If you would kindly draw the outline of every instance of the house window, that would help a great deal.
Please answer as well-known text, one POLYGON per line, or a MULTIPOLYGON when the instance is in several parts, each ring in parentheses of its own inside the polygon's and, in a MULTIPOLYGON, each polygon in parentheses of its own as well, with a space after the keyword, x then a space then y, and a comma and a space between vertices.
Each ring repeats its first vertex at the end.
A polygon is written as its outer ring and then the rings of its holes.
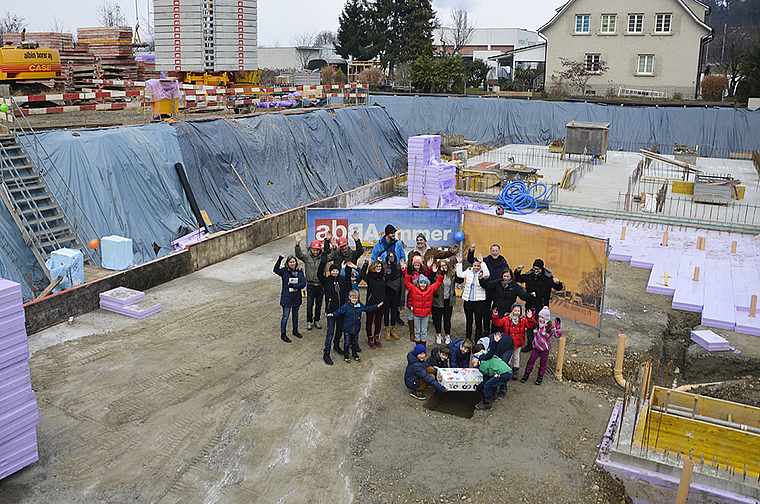
POLYGON ((603 14, 601 17, 601 33, 615 33, 616 29, 616 15, 612 14, 603 14))
POLYGON ((586 71, 590 73, 598 73, 600 70, 600 64, 601 54, 589 54, 588 52, 585 56, 586 71))
POLYGON ((637 74, 642 75, 653 75, 654 63, 654 54, 639 54, 638 57, 637 74))
POLYGON ((644 14, 628 14, 628 33, 643 33, 643 28, 644 14))
POLYGON ((655 33, 670 33, 671 29, 671 22, 672 14, 655 14, 655 33))
POLYGON ((576 15, 576 20, 575 33, 590 33, 590 15, 576 15))

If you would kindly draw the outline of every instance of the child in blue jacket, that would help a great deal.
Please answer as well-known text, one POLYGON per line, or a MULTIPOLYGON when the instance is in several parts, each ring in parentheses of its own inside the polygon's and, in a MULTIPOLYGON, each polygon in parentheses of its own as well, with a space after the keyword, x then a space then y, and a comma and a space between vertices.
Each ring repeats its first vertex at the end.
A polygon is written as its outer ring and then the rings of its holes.
POLYGON ((359 293, 356 289, 349 292, 349 300, 338 309, 332 313, 327 314, 327 317, 331 317, 344 316, 343 325, 343 329, 345 336, 344 359, 345 363, 350 363, 349 352, 349 340, 352 352, 352 357, 358 362, 362 362, 357 353, 358 339, 358 334, 362 328, 361 319, 361 314, 366 311, 370 312, 376 310, 383 305, 383 301, 375 305, 367 306, 359 302, 359 293))
POLYGON ((306 287, 306 279, 303 271, 297 268, 298 263, 296 258, 292 255, 287 257, 284 267, 281 267, 281 262, 286 255, 283 251, 279 256, 273 268, 274 273, 281 277, 282 285, 280 303, 284 312, 281 319, 281 339, 287 343, 291 342, 287 335, 287 321, 292 311, 292 319, 293 335, 298 338, 303 337, 298 331, 298 314, 302 299, 301 290, 306 287))
POLYGON ((458 338, 449 343, 450 355, 449 359, 451 368, 465 368, 470 367, 470 362, 471 350, 473 343, 471 339, 467 338, 458 338))
POLYGON ((425 400, 424 390, 431 386, 439 392, 446 392, 446 388, 432 376, 433 370, 425 361, 426 355, 426 347, 421 344, 417 344, 412 351, 407 356, 407 366, 404 377, 405 384, 410 390, 410 395, 415 398, 421 400, 425 400))

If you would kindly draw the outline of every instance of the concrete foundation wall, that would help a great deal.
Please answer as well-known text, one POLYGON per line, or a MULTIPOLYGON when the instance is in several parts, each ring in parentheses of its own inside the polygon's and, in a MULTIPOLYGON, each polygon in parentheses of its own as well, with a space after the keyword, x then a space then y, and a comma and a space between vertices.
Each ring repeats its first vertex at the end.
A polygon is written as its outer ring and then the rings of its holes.
POLYGON ((175 279, 293 233, 305 228, 306 207, 345 208, 393 192, 395 184, 394 178, 387 178, 332 197, 263 218, 238 228, 218 234, 206 240, 189 246, 187 250, 172 254, 56 294, 25 304, 26 328, 28 334, 32 334, 80 315, 99 308, 99 294, 120 286, 143 291, 175 279))

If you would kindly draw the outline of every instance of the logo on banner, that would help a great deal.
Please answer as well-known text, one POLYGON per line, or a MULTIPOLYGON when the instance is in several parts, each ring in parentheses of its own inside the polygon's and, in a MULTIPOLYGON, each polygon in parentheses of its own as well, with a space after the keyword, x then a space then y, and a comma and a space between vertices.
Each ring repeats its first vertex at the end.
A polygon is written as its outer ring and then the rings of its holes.
POLYGON ((344 237, 348 238, 348 219, 315 219, 315 239, 322 241, 327 237, 328 232, 332 233, 332 237, 339 238, 344 237))

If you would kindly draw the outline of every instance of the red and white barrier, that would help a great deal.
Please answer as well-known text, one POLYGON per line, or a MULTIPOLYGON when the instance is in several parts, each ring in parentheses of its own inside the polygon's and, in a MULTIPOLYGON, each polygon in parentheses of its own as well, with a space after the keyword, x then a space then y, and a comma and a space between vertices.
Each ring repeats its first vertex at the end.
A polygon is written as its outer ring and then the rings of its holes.
MULTIPOLYGON (((97 110, 120 110, 125 108, 130 104, 122 102, 120 103, 92 104, 88 105, 51 107, 41 108, 24 109, 24 115, 39 115, 71 112, 97 110)), ((14 109, 14 115, 20 117, 21 113, 18 109, 14 109)))

